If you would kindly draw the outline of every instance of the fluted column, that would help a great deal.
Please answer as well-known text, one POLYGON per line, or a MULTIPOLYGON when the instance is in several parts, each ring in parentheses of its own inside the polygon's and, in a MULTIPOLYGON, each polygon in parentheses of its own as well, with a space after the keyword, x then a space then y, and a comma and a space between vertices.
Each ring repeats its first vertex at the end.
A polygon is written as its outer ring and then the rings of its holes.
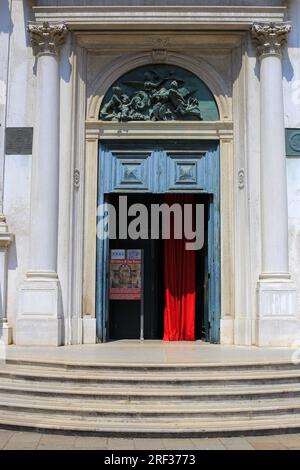
POLYGON ((290 24, 253 24, 252 33, 258 45, 257 49, 260 60, 261 114, 261 202, 262 228, 262 277, 268 278, 277 277, 287 277, 289 272, 288 255, 288 229, 287 222, 288 218, 285 149, 285 136, 282 74, 282 51, 287 41, 288 34, 291 28, 290 24))
POLYGON ((58 217, 59 161, 59 90, 60 83, 59 74, 59 55, 60 47, 64 41, 67 28, 63 25, 50 26, 47 22, 42 25, 29 25, 28 29, 31 36, 31 43, 37 58, 37 84, 33 155, 31 197, 30 246, 29 271, 33 273, 42 273, 56 275, 57 265, 57 239, 58 217))
POLYGON ((20 303, 17 330, 17 344, 62 344, 62 318, 59 280, 57 274, 58 205, 59 191, 59 130, 60 126, 59 113, 60 93, 59 56, 60 50, 66 39, 67 29, 63 24, 44 24, 30 24, 28 28, 32 47, 37 60, 37 80, 36 99, 31 186, 30 238, 29 245, 29 267, 25 282, 21 289, 20 303))
POLYGON ((289 23, 257 23, 252 26, 252 36, 257 46, 257 51, 260 62, 260 93, 261 111, 260 115, 261 139, 261 240, 262 255, 260 279, 258 285, 258 309, 257 344, 264 346, 287 346, 292 343, 299 329, 299 317, 296 286, 290 281, 288 247, 288 213, 287 190, 285 138, 283 88, 283 76, 282 57, 291 27, 289 23))

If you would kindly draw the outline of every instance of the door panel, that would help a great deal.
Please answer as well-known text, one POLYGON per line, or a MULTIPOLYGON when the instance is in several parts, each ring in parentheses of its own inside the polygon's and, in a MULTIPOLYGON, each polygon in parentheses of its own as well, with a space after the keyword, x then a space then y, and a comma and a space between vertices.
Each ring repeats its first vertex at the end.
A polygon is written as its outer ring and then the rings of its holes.
POLYGON ((131 151, 129 152, 120 150, 112 151, 108 148, 104 148, 103 153, 105 181, 104 182, 104 193, 119 192, 129 192, 133 191, 146 192, 158 192, 157 166, 156 162, 157 160, 155 152, 143 151, 131 151))
POLYGON ((113 167, 112 165, 113 177, 113 185, 112 190, 136 190, 153 191, 153 172, 150 166, 153 166, 153 158, 151 158, 151 153, 129 154, 119 154, 113 153, 112 156, 113 167))
POLYGON ((194 190, 205 191, 205 173, 204 169, 205 163, 205 158, 206 154, 201 152, 192 154, 176 152, 177 153, 167 152, 163 156, 167 163, 166 177, 162 176, 166 184, 164 188, 165 192, 172 190, 176 190, 180 191, 187 190, 194 190))

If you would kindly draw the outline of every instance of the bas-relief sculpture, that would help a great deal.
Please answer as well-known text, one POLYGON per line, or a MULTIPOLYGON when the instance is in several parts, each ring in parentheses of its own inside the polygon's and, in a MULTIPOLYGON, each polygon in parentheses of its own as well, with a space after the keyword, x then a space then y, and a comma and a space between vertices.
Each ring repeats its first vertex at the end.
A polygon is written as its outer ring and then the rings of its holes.
MULTIPOLYGON (((116 82, 105 98, 99 116, 100 120, 109 121, 125 122, 132 121, 164 121, 187 120, 201 121, 205 119, 202 112, 202 105, 198 95, 201 94, 201 87, 209 94, 210 93, 199 79, 188 72, 177 67, 161 66, 143 67, 125 76, 116 82)), ((206 101, 211 102, 215 105, 213 97, 205 96, 206 101)))

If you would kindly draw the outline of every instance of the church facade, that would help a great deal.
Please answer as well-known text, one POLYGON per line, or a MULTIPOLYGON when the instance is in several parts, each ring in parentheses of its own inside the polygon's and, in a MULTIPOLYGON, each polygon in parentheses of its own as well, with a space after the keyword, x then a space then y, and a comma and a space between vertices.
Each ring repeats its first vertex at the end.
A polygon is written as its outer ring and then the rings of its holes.
POLYGON ((145 207, 182 197, 201 203, 204 208, 204 246, 193 259, 194 275, 190 281, 191 263, 183 276, 194 288, 196 338, 225 345, 268 346, 295 346, 300 337, 300 0, 164 1, 98 1, 2 0, 0 9, 0 234, 1 340, 6 344, 52 346, 94 343, 120 339, 159 339, 163 337, 164 294, 161 262, 166 251, 158 240, 135 239, 102 240, 98 233, 99 206, 105 202, 120 208, 120 198, 127 196, 127 204, 143 203, 145 207), (120 296, 120 278, 127 288, 133 286, 130 300, 120 296), (139 261, 139 253, 143 253, 140 272, 133 262, 139 261))

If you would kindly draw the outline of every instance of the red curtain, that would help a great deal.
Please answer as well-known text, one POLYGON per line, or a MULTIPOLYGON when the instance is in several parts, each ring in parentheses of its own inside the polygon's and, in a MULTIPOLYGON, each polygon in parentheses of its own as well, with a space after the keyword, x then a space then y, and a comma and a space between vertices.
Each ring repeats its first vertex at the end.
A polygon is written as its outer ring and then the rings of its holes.
MULTIPOLYGON (((164 322, 164 341, 195 341, 195 312, 196 290, 196 278, 195 274, 196 260, 196 255, 195 251, 189 251, 185 249, 185 245, 186 241, 183 235, 182 239, 174 239, 173 234, 173 228, 174 220, 171 221, 171 238, 164 241, 164 287, 165 293, 164 322)), ((165 202, 169 205, 176 203, 181 205, 186 204, 191 204, 195 201, 193 195, 186 195, 166 195, 165 202)))

